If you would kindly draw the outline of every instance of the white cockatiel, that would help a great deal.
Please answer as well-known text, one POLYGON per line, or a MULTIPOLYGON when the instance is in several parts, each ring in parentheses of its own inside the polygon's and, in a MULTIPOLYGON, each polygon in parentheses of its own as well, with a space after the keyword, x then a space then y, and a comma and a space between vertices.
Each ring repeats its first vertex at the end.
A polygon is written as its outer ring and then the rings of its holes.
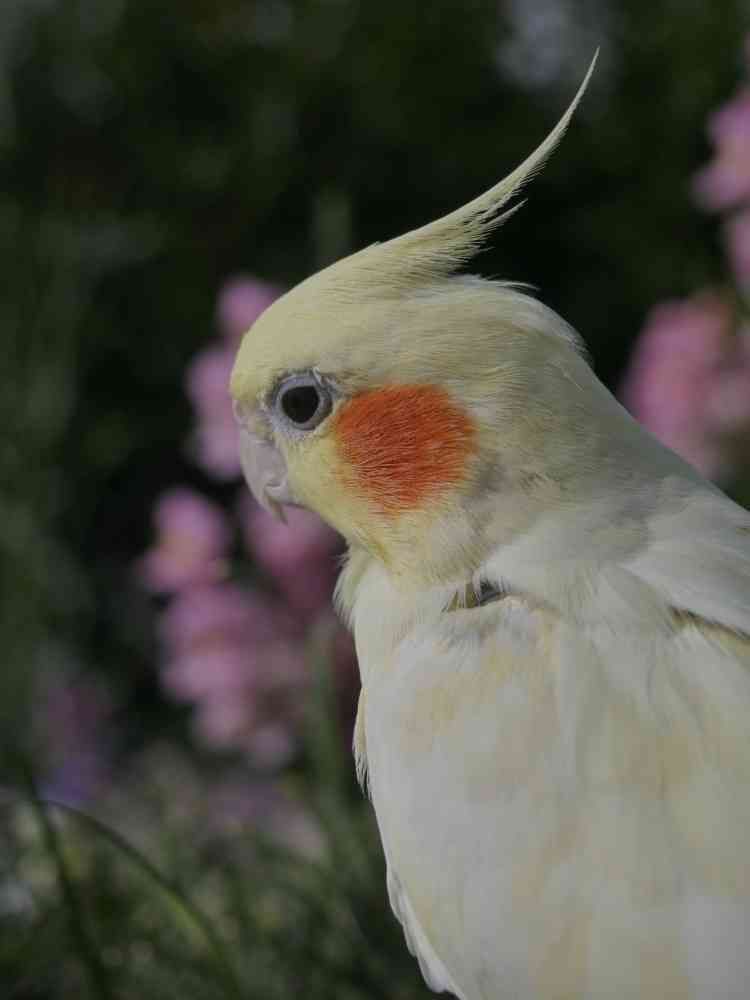
POLYGON ((265 312, 243 339, 232 378, 246 475, 257 498, 272 509, 293 502, 314 509, 346 537, 350 551, 337 596, 354 629, 363 685, 354 739, 360 775, 367 776, 387 860, 390 900, 429 985, 467 1000, 746 1000, 750 995, 750 517, 640 427, 597 380, 582 354, 577 336, 556 314, 511 285, 456 274, 502 218, 499 211, 549 155, 568 123, 586 83, 545 143, 507 178, 472 202, 434 223, 340 261, 297 286, 265 312))

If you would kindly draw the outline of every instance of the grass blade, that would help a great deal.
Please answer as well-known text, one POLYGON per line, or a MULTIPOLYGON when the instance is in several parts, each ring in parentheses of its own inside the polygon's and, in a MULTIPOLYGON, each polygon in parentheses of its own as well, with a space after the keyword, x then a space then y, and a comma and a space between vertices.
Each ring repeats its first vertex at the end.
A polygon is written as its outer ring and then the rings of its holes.
POLYGON ((229 996, 240 998, 244 996, 227 947, 208 916, 187 897, 179 885, 162 873, 152 862, 121 835, 96 818, 64 802, 47 799, 47 804, 63 811, 106 841, 145 875, 165 896, 181 915, 201 933, 214 956, 225 987, 229 996))
POLYGON ((66 911, 71 934, 83 965, 89 977, 93 995, 102 1000, 115 1000, 115 996, 106 967, 101 958, 94 938, 89 930, 84 909, 76 891, 75 881, 69 870, 58 834, 45 803, 39 795, 33 776, 28 767, 23 767, 24 776, 29 792, 29 797, 40 826, 46 847, 54 863, 60 892, 66 911))

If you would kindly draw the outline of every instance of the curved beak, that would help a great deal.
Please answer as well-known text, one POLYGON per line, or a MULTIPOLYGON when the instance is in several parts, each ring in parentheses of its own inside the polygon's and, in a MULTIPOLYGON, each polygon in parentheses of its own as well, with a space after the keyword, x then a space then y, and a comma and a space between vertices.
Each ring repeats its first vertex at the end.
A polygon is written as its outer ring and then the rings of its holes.
POLYGON ((241 463, 244 475, 251 492, 262 507, 284 522, 283 504, 295 504, 289 488, 286 464, 282 455, 274 445, 251 431, 243 421, 239 423, 239 443, 241 463))

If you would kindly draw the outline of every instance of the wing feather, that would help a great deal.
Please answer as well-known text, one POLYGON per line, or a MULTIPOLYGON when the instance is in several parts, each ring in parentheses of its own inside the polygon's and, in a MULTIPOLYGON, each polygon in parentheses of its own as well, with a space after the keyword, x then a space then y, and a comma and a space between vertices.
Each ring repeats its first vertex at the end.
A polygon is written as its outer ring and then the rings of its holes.
POLYGON ((679 513, 654 514, 649 521, 649 543, 625 564, 625 568, 656 590, 670 606, 744 635, 750 644, 750 513, 720 493, 706 491, 692 498, 679 513))

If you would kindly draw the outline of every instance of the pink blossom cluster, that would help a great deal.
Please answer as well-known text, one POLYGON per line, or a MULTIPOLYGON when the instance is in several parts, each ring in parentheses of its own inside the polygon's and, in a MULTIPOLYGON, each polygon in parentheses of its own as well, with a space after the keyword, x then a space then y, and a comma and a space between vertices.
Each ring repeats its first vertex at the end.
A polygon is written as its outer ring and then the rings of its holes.
MULTIPOLYGON (((695 174, 692 184, 693 194, 697 204, 707 211, 730 213, 723 223, 724 244, 735 279, 741 291, 746 292, 750 286, 750 83, 745 82, 725 105, 708 117, 707 131, 714 148, 714 155, 708 165, 695 174)), ((746 46, 748 60, 750 64, 750 38, 746 46)))
POLYGON ((662 303, 651 310, 640 334, 620 391, 624 403, 645 426, 709 478, 726 482, 737 476, 750 457, 750 329, 744 303, 750 290, 750 84, 745 83, 727 103, 708 118, 708 133, 714 148, 713 160, 693 177, 692 191, 696 202, 704 210, 726 213, 722 226, 724 246, 736 290, 705 290, 685 300, 662 303))
POLYGON ((657 437, 709 478, 724 482, 732 477, 741 453, 737 444, 750 435, 750 335, 734 330, 735 316, 729 300, 717 293, 703 292, 682 301, 671 301, 660 304, 651 310, 638 340, 621 388, 621 398, 634 415, 657 437))
MULTIPOLYGON (((150 590, 169 597, 159 628, 162 652, 161 681, 167 695, 192 705, 195 737, 208 748, 245 751, 257 767, 278 768, 291 759, 297 749, 310 679, 307 647, 312 629, 333 619, 331 603, 341 545, 339 537, 315 515, 299 509, 289 510, 284 524, 260 508, 242 485, 235 500, 224 507, 191 488, 179 487, 162 494, 154 510, 155 541, 137 565, 142 583, 150 590), (247 563, 256 573, 252 583, 239 583, 247 563)), ((187 372, 187 389, 197 416, 195 459, 214 479, 228 481, 240 479, 235 424, 228 393, 229 375, 241 335, 278 294, 274 288, 247 277, 228 281, 219 297, 217 315, 222 338, 197 355, 187 372)), ((341 626, 331 623, 334 667, 351 697, 355 672, 352 643, 341 626)))
POLYGON ((217 324, 222 335, 220 341, 196 355, 186 374, 186 390, 196 412, 197 424, 192 443, 195 456, 199 464, 217 480, 232 480, 240 475, 240 468, 236 426, 227 387, 236 352, 243 335, 262 312, 278 297, 280 290, 271 285, 246 277, 238 277, 227 281, 219 295, 217 307, 217 324))

